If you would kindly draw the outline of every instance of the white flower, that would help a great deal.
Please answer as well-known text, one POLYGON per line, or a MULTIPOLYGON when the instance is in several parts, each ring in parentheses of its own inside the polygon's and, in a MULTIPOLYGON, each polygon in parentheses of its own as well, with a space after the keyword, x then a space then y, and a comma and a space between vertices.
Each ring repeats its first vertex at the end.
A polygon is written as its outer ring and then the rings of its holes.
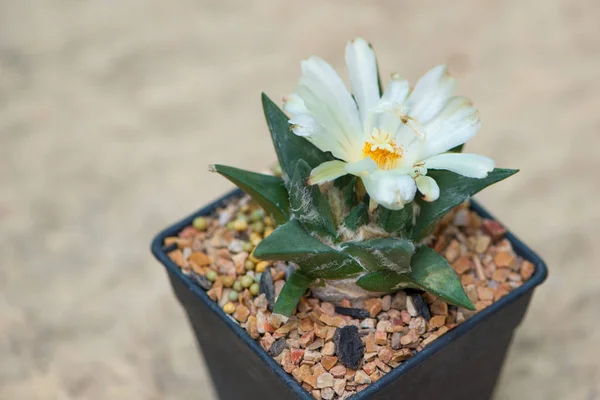
POLYGON ((489 158, 473 154, 445 153, 454 147, 463 144, 475 135, 480 126, 478 112, 467 98, 452 95, 456 81, 449 75, 446 66, 436 66, 421 78, 412 91, 407 81, 394 74, 383 95, 379 95, 375 54, 367 42, 360 38, 346 44, 346 61, 349 73, 352 95, 332 67, 319 57, 313 56, 301 63, 302 75, 296 91, 284 99, 284 109, 294 116, 289 121, 294 134, 305 137, 323 151, 331 152, 338 160, 323 163, 312 171, 308 184, 318 184, 333 180, 345 174, 352 174, 361 178, 373 202, 394 210, 400 209, 414 199, 417 189, 423 194, 426 201, 435 201, 439 196, 439 188, 435 180, 427 176, 427 169, 445 169, 471 178, 484 178, 494 167, 494 162, 489 158))

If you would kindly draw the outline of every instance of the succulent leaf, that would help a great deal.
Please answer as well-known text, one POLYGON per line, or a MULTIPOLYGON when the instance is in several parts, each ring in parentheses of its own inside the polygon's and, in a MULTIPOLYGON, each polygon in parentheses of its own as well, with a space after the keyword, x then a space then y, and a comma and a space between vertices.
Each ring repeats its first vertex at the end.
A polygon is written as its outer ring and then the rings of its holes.
POLYGON ((287 316, 290 316, 293 312, 296 306, 314 279, 302 273, 299 269, 294 270, 286 281, 276 301, 273 312, 287 316))
POLYGON ((292 212, 301 224, 310 232, 315 232, 323 236, 336 237, 336 226, 329 202, 321 192, 317 185, 307 186, 307 181, 311 171, 311 168, 303 159, 298 160, 294 174, 289 184, 289 199, 292 212))
POLYGON ((262 96, 262 103, 265 116, 284 177, 292 177, 297 163, 299 159, 304 159, 312 169, 323 163, 334 159, 331 155, 320 150, 307 140, 292 133, 288 122, 288 118, 282 110, 263 93, 262 96))
POLYGON ((357 282, 359 286, 367 290, 377 292, 388 292, 396 289, 409 287, 421 289, 429 292, 452 304, 471 310, 476 309, 465 292, 457 275, 445 259, 431 248, 425 246, 418 249, 411 260, 411 272, 406 274, 397 274, 391 271, 375 271, 361 277, 357 282))
POLYGON ((335 180, 335 187, 341 190, 345 204, 348 208, 352 208, 356 206, 358 202, 357 197, 355 192, 355 188, 357 177, 350 175, 346 175, 335 180))
POLYGON ((391 210, 382 206, 378 207, 377 216, 377 222, 379 226, 388 232, 397 234, 401 236, 408 236, 413 223, 413 203, 409 203, 399 210, 391 210))
POLYGON ((342 251, 351 255, 365 268, 370 271, 386 270, 390 270, 400 274, 409 272, 411 260, 415 250, 415 246, 411 241, 404 239, 389 237, 356 242, 347 242, 342 245, 342 251))
POLYGON ((365 271, 362 267, 349 256, 337 251, 311 235, 302 227, 298 220, 293 219, 279 227, 259 243, 253 253, 254 257, 265 260, 273 260, 290 261, 299 265, 303 273, 309 276, 327 279, 338 279, 351 277, 365 271))
POLYGON ((213 165, 211 169, 225 177, 249 195, 266 211, 272 215, 277 224, 282 224, 288 221, 290 216, 290 207, 288 194, 281 178, 257 173, 223 165, 213 165))
POLYGON ((351 210, 348 214, 344 220, 344 226, 350 230, 355 231, 359 226, 364 225, 369 223, 369 219, 368 208, 363 202, 351 210))
POLYGON ((416 240, 420 239, 430 234, 440 220, 453 208, 483 189, 512 175, 518 172, 518 170, 510 169, 500 169, 496 168, 484 179, 468 178, 452 172, 441 170, 429 170, 428 175, 436 181, 440 189, 440 196, 435 202, 426 202, 422 200, 417 200, 420 206, 420 212, 413 230, 412 236, 416 240))

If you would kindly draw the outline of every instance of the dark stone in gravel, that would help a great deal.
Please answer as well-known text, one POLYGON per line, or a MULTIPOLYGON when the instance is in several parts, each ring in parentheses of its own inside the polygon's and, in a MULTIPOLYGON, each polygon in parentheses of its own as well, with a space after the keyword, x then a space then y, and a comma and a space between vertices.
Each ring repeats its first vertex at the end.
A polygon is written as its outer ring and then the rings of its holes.
POLYGON ((259 293, 264 293, 268 302, 268 309, 272 312, 275 302, 275 294, 274 285, 271 273, 271 268, 269 267, 262 273, 259 286, 259 293))
POLYGON ((356 326, 350 326, 345 326, 341 328, 337 328, 334 335, 335 352, 341 364, 348 368, 355 370, 359 369, 361 365, 364 351, 363 344, 356 326))
POLYGON ((429 321, 431 318, 431 314, 428 306, 421 295, 419 294, 411 294, 410 296, 417 311, 419 315, 423 317, 425 320, 429 321))
POLYGON ((199 286, 203 289, 205 290, 209 290, 212 286, 212 282, 208 280, 205 276, 200 275, 193 271, 191 271, 189 275, 190 278, 199 286))
POLYGON ((335 312, 342 315, 349 316, 353 318, 360 319, 370 318, 370 312, 364 309, 354 308, 350 308, 338 306, 335 306, 335 312))
POLYGON ((275 357, 282 353, 286 346, 286 340, 284 336, 273 343, 269 349, 268 352, 272 357, 275 357))

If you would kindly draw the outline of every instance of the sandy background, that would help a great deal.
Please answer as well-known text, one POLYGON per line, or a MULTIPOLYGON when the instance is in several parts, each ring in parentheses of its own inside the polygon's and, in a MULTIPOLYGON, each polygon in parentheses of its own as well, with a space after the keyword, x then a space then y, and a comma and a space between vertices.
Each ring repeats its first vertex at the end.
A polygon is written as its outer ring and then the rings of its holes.
POLYGON ((230 187, 225 180, 206 171, 209 163, 220 162, 257 170, 275 159, 260 109, 259 93, 264 90, 276 100, 293 89, 299 76, 299 60, 315 53, 342 69, 344 43, 358 34, 373 42, 385 77, 396 70, 413 80, 430 67, 446 60, 460 80, 460 91, 473 99, 482 112, 483 130, 467 147, 472 151, 493 157, 500 166, 522 168, 521 173, 479 196, 485 205, 547 260, 551 270, 515 340, 498 393, 498 400, 541 399, 600 399, 600 232, 599 182, 600 162, 600 5, 596 0, 424 1, 282 1, 46 0, 1 0, 0 15, 0 399, 214 399, 211 387, 181 308, 175 301, 164 272, 148 251, 150 239, 159 229, 202 206, 230 187))

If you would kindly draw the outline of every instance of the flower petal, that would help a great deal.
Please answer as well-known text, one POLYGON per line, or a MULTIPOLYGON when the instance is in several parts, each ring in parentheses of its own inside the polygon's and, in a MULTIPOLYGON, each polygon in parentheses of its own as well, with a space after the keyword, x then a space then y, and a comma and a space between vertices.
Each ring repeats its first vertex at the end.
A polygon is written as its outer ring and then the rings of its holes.
POLYGON ((417 83, 413 91, 407 100, 407 105, 409 109, 409 115, 417 120, 422 124, 426 124, 432 120, 444 107, 452 95, 455 85, 455 79, 449 75, 447 67, 444 64, 433 68, 426 73, 417 83))
POLYGON ((345 162, 337 160, 332 161, 324 162, 312 170, 308 181, 308 185, 312 185, 319 184, 331 181, 336 179, 341 176, 346 175, 347 173, 344 168, 346 164, 345 162))
MULTIPOLYGON (((339 150, 347 154, 343 158, 347 161, 354 161, 360 157, 364 137, 356 104, 341 79, 329 64, 318 57, 314 56, 302 62, 302 70, 303 74, 296 92, 303 100, 308 111, 332 138, 331 143, 335 143, 339 150)), ((335 152, 334 148, 321 148, 321 150, 335 152)))
POLYGON ((412 201, 416 193, 416 185, 414 179, 408 175, 395 173, 394 171, 385 171, 379 170, 362 178, 363 182, 368 193, 373 200, 385 207, 392 210, 397 210, 402 209, 404 205, 412 201))
POLYGON ((432 202, 438 199, 440 194, 440 189, 436 182, 433 178, 426 176, 419 176, 415 179, 418 190, 424 195, 423 200, 430 202, 432 202))
POLYGON ((303 99, 296 93, 292 93, 285 97, 284 98, 284 102, 283 107, 284 111, 288 112, 294 115, 305 114, 309 112, 304 103, 303 99))
POLYGON ((441 169, 448 170, 467 177, 480 179, 486 177, 488 173, 492 171, 495 167, 495 162, 491 159, 482 155, 459 153, 447 153, 445 154, 440 154, 424 161, 425 168, 432 169, 441 169))
POLYGON ((380 97, 379 92, 377 66, 375 54, 373 50, 367 42, 361 37, 347 43, 345 57, 351 85, 352 92, 357 103, 364 131, 367 131, 368 117, 369 111, 376 105, 380 97))
POLYGON ((438 154, 443 153, 456 146, 463 144, 473 137, 478 131, 481 126, 478 111, 471 104, 469 100, 463 97, 455 97, 448 102, 444 109, 435 119, 425 126, 425 130, 427 133, 427 139, 424 146, 421 150, 421 159, 425 159, 438 154))
POLYGON ((404 112, 404 103, 410 89, 408 81, 404 80, 397 74, 393 74, 392 79, 388 85, 382 97, 372 111, 376 113, 373 117, 373 125, 386 132, 396 132, 400 126, 401 122, 401 118, 404 112))
POLYGON ((349 163, 345 165, 345 169, 346 173, 358 176, 371 173, 377 170, 378 167, 374 160, 370 157, 367 157, 362 160, 349 163))

